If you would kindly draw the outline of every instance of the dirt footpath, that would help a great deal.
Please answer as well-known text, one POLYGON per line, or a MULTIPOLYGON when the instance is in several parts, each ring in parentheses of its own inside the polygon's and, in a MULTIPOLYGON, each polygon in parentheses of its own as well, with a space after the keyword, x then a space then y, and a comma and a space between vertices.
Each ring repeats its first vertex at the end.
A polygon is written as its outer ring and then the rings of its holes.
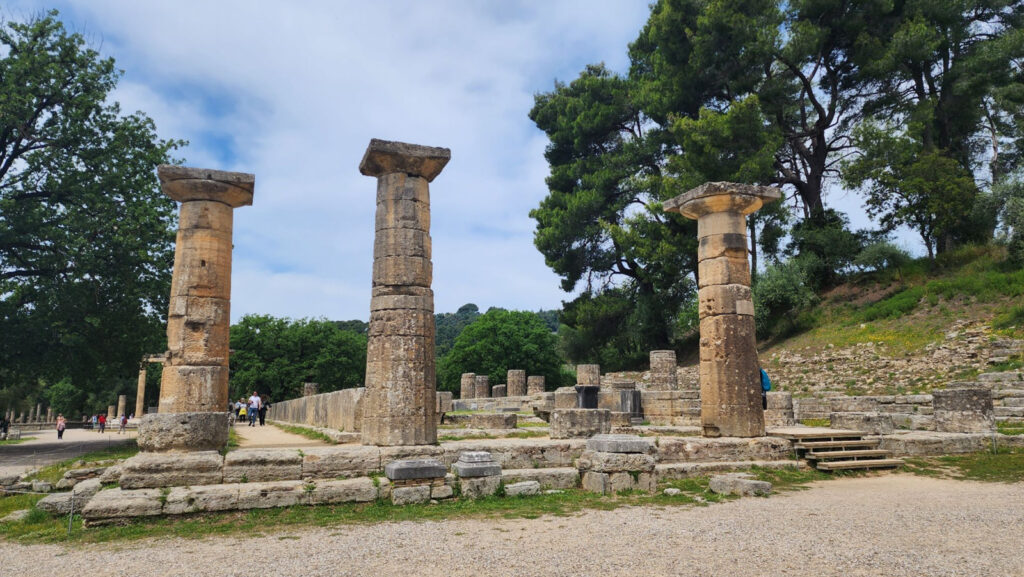
POLYGON ((262 426, 256 425, 251 427, 244 423, 240 422, 233 426, 239 438, 239 448, 269 448, 292 447, 326 446, 327 443, 283 431, 277 427, 269 424, 262 426))
POLYGON ((1024 576, 1024 484, 987 484, 897 475, 844 479, 817 483, 812 489, 764 498, 750 498, 706 507, 636 508, 589 512, 571 517, 543 517, 538 519, 387 523, 379 525, 269 529, 266 536, 247 538, 208 537, 201 540, 166 539, 68 548, 60 546, 21 546, 5 543, 0 549, 0 565, 6 574, 24 577, 78 574, 86 567, 104 567, 104 576, 198 576, 327 577, 371 575, 462 576, 748 576, 1024 576), (238 563, 240 551, 255 551, 258 561, 238 563))

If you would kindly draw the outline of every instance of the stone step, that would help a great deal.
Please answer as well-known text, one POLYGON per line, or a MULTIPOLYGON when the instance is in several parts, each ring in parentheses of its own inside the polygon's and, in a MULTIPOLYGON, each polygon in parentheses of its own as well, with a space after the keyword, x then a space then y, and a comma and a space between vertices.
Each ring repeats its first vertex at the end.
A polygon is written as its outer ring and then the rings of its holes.
POLYGON ((1020 424, 1024 425, 1024 417, 1004 417, 999 419, 999 422, 1014 425, 1020 424))
POLYGON ((993 391, 993 399, 997 400, 1011 398, 1024 398, 1024 389, 995 388, 993 391))
POLYGON ((770 429, 767 433, 771 436, 775 436, 801 442, 814 442, 847 440, 856 440, 861 438, 866 434, 861 431, 815 427, 785 427, 787 428, 770 429))
POLYGON ((685 479, 694 477, 705 476, 711 473, 746 470, 755 466, 767 469, 776 469, 807 468, 803 462, 791 460, 775 461, 762 461, 739 461, 660 463, 655 466, 655 472, 659 481, 685 479))
POLYGON ((1019 371, 1010 371, 1006 372, 1002 372, 984 373, 977 376, 977 380, 981 382, 1007 382, 1024 381, 1024 374, 1019 371))
POLYGON ((1024 407, 998 406, 993 409, 996 418, 1009 417, 1024 417, 1024 407))
POLYGON ((796 443, 793 448, 806 450, 827 449, 849 449, 853 450, 864 449, 871 449, 877 447, 881 441, 877 440, 844 440, 842 441, 802 442, 796 443))
POLYGON ((990 357, 1010 357, 1021 354, 1021 350, 1018 348, 1014 348, 1010 349, 995 349, 990 352, 990 357))
POLYGON ((890 458, 888 459, 873 459, 859 460, 837 461, 825 461, 817 463, 816 468, 820 470, 827 471, 857 469, 866 469, 893 468, 902 466, 905 462, 901 459, 890 458))
POLYGON ((805 459, 812 460, 822 461, 835 459, 842 460, 855 460, 865 458, 886 458, 891 457, 891 452, 886 450, 879 450, 851 450, 829 451, 813 451, 806 454, 805 459))

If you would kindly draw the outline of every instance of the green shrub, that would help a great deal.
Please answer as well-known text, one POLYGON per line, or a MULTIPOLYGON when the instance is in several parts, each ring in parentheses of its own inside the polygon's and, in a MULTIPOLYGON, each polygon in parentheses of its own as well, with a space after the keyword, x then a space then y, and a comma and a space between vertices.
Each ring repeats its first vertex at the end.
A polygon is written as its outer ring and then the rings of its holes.
POLYGON ((853 265, 862 269, 880 271, 886 269, 895 269, 902 282, 902 268, 911 262, 911 257, 906 251, 889 242, 880 242, 869 245, 854 258, 853 265))
POLYGON ((906 289, 864 308, 857 317, 863 322, 868 322, 880 319, 891 319, 898 318, 913 311, 918 305, 925 293, 925 287, 918 286, 906 289))
POLYGON ((798 316, 802 309, 808 308, 817 302, 817 297, 808 284, 807 274, 799 259, 793 259, 767 268, 758 278, 753 293, 758 336, 764 337, 786 333, 799 326, 798 316))

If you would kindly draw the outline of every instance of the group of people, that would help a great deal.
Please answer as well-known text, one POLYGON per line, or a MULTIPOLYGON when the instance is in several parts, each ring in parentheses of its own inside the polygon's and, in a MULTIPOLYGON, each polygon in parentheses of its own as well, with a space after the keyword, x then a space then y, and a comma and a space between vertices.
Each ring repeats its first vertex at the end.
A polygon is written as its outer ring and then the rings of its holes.
MULTIPOLYGON (((90 421, 92 428, 100 433, 105 433, 107 422, 107 418, 105 414, 101 413, 99 414, 94 414, 90 419, 90 421)), ((134 415, 130 416, 122 414, 120 417, 115 419, 115 422, 119 425, 118 434, 125 433, 127 434, 127 424, 130 419, 134 418, 134 415)), ((61 438, 62 429, 58 427, 58 438, 61 438)), ((58 418, 58 426, 63 418, 61 414, 58 418)))
POLYGON ((229 411, 233 417, 237 416, 237 420, 244 422, 247 420, 249 426, 255 426, 257 419, 260 426, 264 425, 267 412, 269 405, 269 400, 266 395, 259 395, 255 390, 247 400, 243 397, 236 402, 229 404, 229 411))

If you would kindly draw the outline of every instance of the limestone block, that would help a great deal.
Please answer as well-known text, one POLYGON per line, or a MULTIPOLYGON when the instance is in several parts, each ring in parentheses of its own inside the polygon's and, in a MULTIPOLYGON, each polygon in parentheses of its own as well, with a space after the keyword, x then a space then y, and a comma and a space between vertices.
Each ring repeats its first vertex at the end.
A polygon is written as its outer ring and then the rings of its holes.
POLYGON ((577 393, 573 387, 561 387, 554 392, 554 409, 571 409, 576 408, 577 398, 577 393))
POLYGON ((429 187, 425 180, 405 175, 389 175, 378 180, 375 217, 375 230, 379 232, 390 229, 418 230, 429 232, 430 224, 429 187))
POLYGON ((475 375, 474 379, 475 383, 475 391, 474 398, 481 399, 486 398, 490 398, 491 394, 489 380, 489 375, 475 375))
POLYGON ((573 467, 554 467, 552 468, 508 469, 502 469, 502 479, 507 488, 510 484, 520 483, 529 481, 536 482, 542 489, 567 489, 579 487, 580 481, 579 469, 573 467))
POLYGON ((460 381, 460 399, 471 399, 475 397, 475 373, 462 373, 460 381))
POLYGON ((750 286, 751 280, 749 264, 746 258, 720 257, 698 261, 698 290, 709 286, 734 284, 750 286))
POLYGON ((429 232, 413 228, 386 228, 379 230, 375 235, 373 259, 389 257, 415 257, 427 259, 431 259, 431 238, 429 232))
POLYGON ((977 387, 964 387, 932 391, 933 406, 936 411, 956 411, 988 413, 992 411, 993 405, 993 400, 992 390, 984 385, 977 387))
POLYGON ((587 438, 596 434, 606 434, 610 432, 610 411, 602 409, 557 409, 551 412, 551 426, 550 435, 551 439, 587 438))
POLYGON ((273 481, 284 480, 299 480, 302 476, 302 465, 304 456, 297 449, 243 449, 230 452, 224 457, 224 483, 273 481))
POLYGON ((370 502, 376 500, 379 492, 372 479, 365 477, 341 480, 327 480, 317 481, 314 488, 310 494, 310 503, 315 505, 351 502, 370 502))
POLYGON ((424 485, 401 487, 395 487, 391 489, 391 499, 393 505, 401 505, 425 503, 429 502, 431 498, 431 487, 428 483, 424 485))
POLYGON ((584 364, 576 366, 577 376, 577 386, 600 386, 600 365, 594 364, 584 364))
POLYGON ((480 477, 464 478, 460 478, 459 483, 461 496, 470 499, 477 499, 487 497, 496 494, 501 485, 502 476, 498 475, 480 477))
POLYGON ((598 408, 616 412, 622 412, 621 393, 617 390, 609 390, 605 389, 598 392, 598 408))
POLYGON ((485 429, 516 429, 518 418, 515 413, 477 413, 469 416, 469 425, 472 428, 485 429))
POLYGON ((540 482, 534 481, 525 481, 517 483, 505 485, 505 496, 510 497, 539 495, 541 487, 540 482))
POLYGON ((506 385, 496 385, 492 387, 491 394, 492 398, 502 398, 506 397, 506 393, 507 387, 506 385))
MULTIPOLYGON (((227 366, 181 366, 169 364, 163 368, 161 380, 160 414, 206 413, 215 412, 224 420, 223 428, 224 442, 226 444, 227 426, 227 416, 224 410, 228 400, 228 379, 229 371, 227 366)), ((206 442, 196 438, 195 442, 206 442)), ((168 362, 178 362, 171 358, 168 362)))
MULTIPOLYGON (((158 413, 145 415, 140 422, 138 433, 138 445, 142 451, 150 452, 219 450, 228 444, 228 415, 224 412, 184 412, 182 413, 158 413)), ((163 375, 167 375, 169 367, 165 367, 163 375)))
POLYGON ((711 478, 709 484, 709 489, 713 492, 720 494, 729 494, 743 496, 761 496, 769 494, 772 489, 772 484, 768 482, 754 479, 752 475, 741 473, 732 473, 724 475, 716 475, 711 478))
POLYGON ((49 494, 37 502, 36 507, 53 515, 66 515, 71 511, 72 503, 76 512, 80 512, 87 504, 101 489, 101 482, 97 479, 90 479, 78 483, 73 491, 49 494))
MULTIPOLYGON (((230 219, 226 228, 221 230, 180 228, 176 237, 175 265, 172 277, 171 297, 172 301, 185 297, 230 299, 231 241, 230 219)), ((169 312, 172 316, 182 314, 181 304, 172 303, 169 312)))
POLYGON ((287 507, 308 502, 309 497, 305 481, 279 481, 275 482, 253 483, 238 484, 238 509, 255 509, 281 507, 287 507))
POLYGON ((792 444, 787 440, 775 437, 739 438, 668 437, 659 437, 657 448, 657 462, 662 463, 703 462, 774 461, 787 459, 792 450, 792 444))
POLYGON ((996 420, 993 412, 986 413, 977 411, 964 411, 936 410, 933 419, 933 424, 936 431, 959 433, 980 433, 991 432, 996 429, 996 420))
POLYGON ((531 396, 541 394, 545 392, 545 376, 536 376, 532 375, 527 377, 527 394, 531 396))
POLYGON ((642 453, 646 454, 654 452, 654 444, 650 439, 644 438, 637 435, 615 434, 601 434, 592 437, 586 441, 586 446, 588 451, 592 451, 608 453, 642 453))
POLYGON ((162 513, 168 515, 187 514, 201 512, 220 511, 240 509, 239 502, 240 483, 223 484, 172 488, 166 497, 162 513))
POLYGON ((187 203, 198 200, 210 200, 232 207, 252 204, 255 176, 251 174, 171 165, 159 165, 158 176, 163 192, 178 202, 187 203))
POLYGON ((848 429, 873 434, 887 434, 892 433, 895 428, 892 415, 887 413, 863 412, 846 412, 842 413, 830 413, 830 422, 832 427, 840 429, 848 429))
POLYGON ((374 286, 372 290, 371 305, 371 311, 388 310, 433 310, 433 294, 431 288, 407 286, 402 287, 382 286, 374 286))
POLYGON ((700 319, 720 315, 744 315, 752 317, 754 313, 751 289, 747 285, 737 284, 723 284, 706 286, 698 290, 699 311, 700 319))
POLYGON ((354 445, 352 446, 318 447, 304 448, 301 467, 301 477, 306 478, 321 479, 358 477, 367 475, 381 470, 381 459, 379 447, 354 445))
POLYGON ((386 464, 384 470, 388 479, 392 481, 403 480, 443 478, 446 473, 446 469, 443 463, 435 459, 410 459, 406 460, 393 461, 386 464))
POLYGON ((649 352, 651 381, 648 385, 648 390, 672 390, 678 387, 677 366, 677 360, 675 350, 657 350, 649 352))
POLYGON ((460 478, 470 478, 492 476, 501 476, 501 466, 495 461, 490 453, 485 451, 467 451, 460 454, 458 460, 452 466, 453 473, 460 478))
POLYGON ((552 440, 532 439, 500 439, 465 441, 445 444, 443 458, 444 463, 454 464, 465 451, 487 451, 505 469, 517 469, 559 467, 571 467, 585 448, 585 443, 582 439, 576 440, 552 440))
POLYGON ((632 471, 630 472, 624 472, 608 473, 608 482, 610 491, 616 493, 629 490, 653 493, 657 487, 657 480, 653 472, 647 472, 637 473, 632 471))
POLYGON ((452 392, 446 391, 438 391, 436 394, 436 413, 440 415, 441 414, 451 412, 453 409, 453 396, 452 392))
POLYGON ((880 406, 876 399, 869 397, 833 397, 829 399, 831 412, 879 412, 880 406))
POLYGON ((132 489, 196 485, 219 484, 223 479, 223 457, 215 451, 196 451, 198 452, 165 454, 159 453, 140 453, 124 461, 120 480, 121 489, 132 489))
POLYGON ((454 488, 446 483, 445 485, 435 486, 431 486, 430 497, 432 499, 444 499, 451 498, 454 494, 454 488))
POLYGON ((610 423, 612 428, 621 427, 630 427, 633 423, 633 415, 627 412, 611 411, 610 414, 610 423))
POLYGON ((428 309, 389 309, 371 311, 368 337, 378 337, 383 336, 387 338, 402 336, 432 337, 434 333, 434 319, 432 310, 428 309))
POLYGON ((360 173, 364 175, 381 177, 389 175, 415 175, 424 179, 428 182, 433 180, 441 171, 450 159, 450 150, 446 148, 431 147, 376 139, 372 139, 360 164, 360 173))
POLYGON ((746 234, 740 233, 726 233, 722 234, 715 234, 700 238, 698 244, 698 259, 703 260, 722 257, 729 257, 739 259, 746 259, 748 250, 748 238, 746 234))
POLYGON ((788 392, 772 391, 766 392, 767 404, 767 409, 786 410, 792 411, 793 407, 793 401, 792 394, 788 392))
POLYGON ((163 495, 159 489, 145 489, 127 490, 116 488, 98 492, 81 511, 87 525, 95 525, 122 522, 133 517, 156 516, 162 513, 163 495))
POLYGON ((408 256, 374 258, 372 271, 374 286, 386 285, 391 286, 403 286, 407 285, 422 286, 430 286, 432 282, 432 263, 429 258, 408 256))
POLYGON ((51 483, 44 481, 31 481, 31 491, 39 493, 48 493, 53 490, 53 486, 51 483))
POLYGON ((380 447, 380 453, 381 463, 388 463, 401 460, 432 459, 441 460, 445 454, 445 448, 435 445, 408 445, 402 446, 380 447))
POLYGON ((604 473, 587 471, 581 476, 581 486, 583 490, 595 493, 603 494, 607 494, 611 492, 610 474, 604 473))
POLYGON ((506 384, 507 382, 507 392, 508 396, 523 396, 527 394, 527 378, 525 370, 508 370, 506 384))
POLYGON ((587 450, 581 456, 577 462, 577 465, 581 471, 590 471, 606 473, 625 472, 650 472, 654 470, 655 464, 654 456, 642 453, 609 453, 587 450))

